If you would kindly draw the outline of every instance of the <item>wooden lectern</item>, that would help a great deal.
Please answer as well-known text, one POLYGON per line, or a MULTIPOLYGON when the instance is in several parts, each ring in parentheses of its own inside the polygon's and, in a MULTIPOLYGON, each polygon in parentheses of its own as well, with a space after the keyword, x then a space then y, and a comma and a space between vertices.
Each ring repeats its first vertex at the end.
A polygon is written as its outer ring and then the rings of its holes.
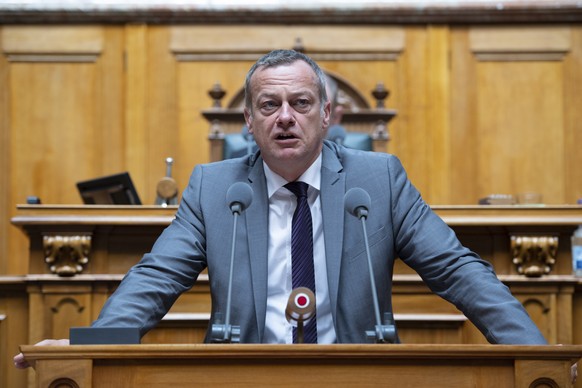
POLYGON ((20 346, 27 360, 35 363, 38 387, 84 388, 95 387, 169 387, 212 386, 223 387, 294 386, 340 387, 344 386, 445 387, 483 387, 510 388, 572 387, 570 371, 571 365, 582 357, 582 346, 435 345, 251 345, 180 344, 176 345, 122 345, 20 346))

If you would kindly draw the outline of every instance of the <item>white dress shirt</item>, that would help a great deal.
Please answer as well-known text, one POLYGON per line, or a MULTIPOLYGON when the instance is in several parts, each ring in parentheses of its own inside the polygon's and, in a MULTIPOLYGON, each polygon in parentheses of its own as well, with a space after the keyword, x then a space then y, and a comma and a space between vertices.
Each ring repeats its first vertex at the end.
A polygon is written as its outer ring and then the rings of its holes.
MULTIPOLYGON (((285 317, 285 311, 292 286, 291 243, 292 217, 296 207, 296 198, 294 194, 283 186, 289 182, 273 171, 263 162, 266 177, 269 201, 269 233, 268 256, 268 282, 266 320, 264 338, 264 343, 293 343, 292 334, 292 326, 285 317)), ((318 339, 318 343, 323 344, 336 342, 336 337, 329 299, 320 195, 321 167, 322 158, 321 153, 318 158, 298 180, 309 184, 308 199, 312 215, 313 231, 314 263, 316 294, 316 312, 318 339)))

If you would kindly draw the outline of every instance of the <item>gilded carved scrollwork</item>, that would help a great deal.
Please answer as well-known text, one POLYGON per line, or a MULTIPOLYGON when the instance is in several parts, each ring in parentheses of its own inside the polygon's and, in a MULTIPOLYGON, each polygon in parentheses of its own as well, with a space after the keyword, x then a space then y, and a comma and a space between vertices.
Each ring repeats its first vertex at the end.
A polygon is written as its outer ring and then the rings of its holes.
POLYGON ((539 277, 550 273, 556 261, 556 257, 558 248, 558 237, 545 235, 539 236, 533 236, 515 235, 511 237, 511 250, 513 262, 516 266, 517 272, 528 277, 539 277))
POLYGON ((45 256, 45 261, 48 265, 51 272, 60 276, 73 276, 82 272, 89 261, 89 255, 91 248, 91 235, 45 235, 43 238, 43 245, 45 256))

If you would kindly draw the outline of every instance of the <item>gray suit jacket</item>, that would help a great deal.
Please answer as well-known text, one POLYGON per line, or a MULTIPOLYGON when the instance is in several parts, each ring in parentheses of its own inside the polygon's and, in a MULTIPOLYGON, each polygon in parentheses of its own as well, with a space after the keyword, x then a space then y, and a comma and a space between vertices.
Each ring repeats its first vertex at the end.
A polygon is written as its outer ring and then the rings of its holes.
MULTIPOLYGON (((391 294, 394 259, 399 258, 419 273, 432 291, 454 304, 475 324, 491 343, 544 344, 545 340, 522 306, 498 280, 490 264, 460 244, 452 230, 433 212, 407 178, 405 171, 397 158, 388 154, 351 150, 326 141, 324 145, 321 176, 321 199, 330 300, 337 339, 341 343, 366 343, 365 330, 373 330, 375 321, 369 275, 361 222, 344 211, 344 194, 352 187, 362 187, 371 196, 371 206, 366 223, 381 313, 392 312, 391 294)), ((267 191, 262 159, 259 152, 251 156, 198 166, 194 170, 174 220, 161 235, 150 252, 129 271, 117 290, 107 302, 94 326, 139 326, 142 335, 155 326, 171 307, 179 295, 191 288, 202 270, 208 268, 212 300, 212 323, 218 312, 225 312, 231 245, 233 217, 226 203, 225 193, 235 181, 247 182, 253 189, 253 202, 241 216, 238 225, 232 301, 231 323, 241 327, 241 343, 259 343, 263 341, 267 291, 268 210, 267 191)))

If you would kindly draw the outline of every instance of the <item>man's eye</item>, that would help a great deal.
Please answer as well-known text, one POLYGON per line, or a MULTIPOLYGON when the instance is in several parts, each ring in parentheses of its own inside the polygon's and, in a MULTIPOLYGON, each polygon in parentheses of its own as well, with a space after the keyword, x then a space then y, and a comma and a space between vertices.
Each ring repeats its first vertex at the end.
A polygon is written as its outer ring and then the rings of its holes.
POLYGON ((304 111, 308 109, 310 105, 310 101, 307 99, 297 99, 294 103, 295 109, 299 110, 300 111, 304 111))
POLYGON ((261 104, 261 109, 267 110, 271 110, 276 109, 277 105, 274 101, 266 101, 261 104))

